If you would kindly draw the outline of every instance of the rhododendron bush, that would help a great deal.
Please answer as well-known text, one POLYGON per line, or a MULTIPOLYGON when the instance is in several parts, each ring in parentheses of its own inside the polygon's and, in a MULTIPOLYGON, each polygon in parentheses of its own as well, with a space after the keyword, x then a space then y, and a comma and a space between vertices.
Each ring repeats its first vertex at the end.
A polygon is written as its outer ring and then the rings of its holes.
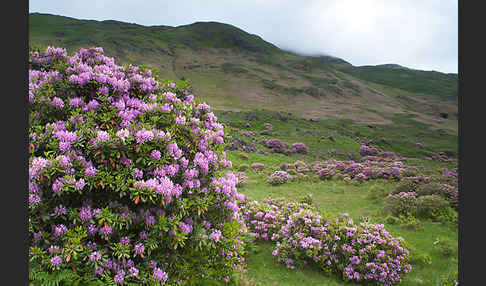
POLYGON ((308 197, 299 202, 288 201, 283 198, 276 199, 266 198, 262 202, 252 201, 247 201, 242 204, 242 211, 248 226, 250 235, 256 239, 275 241, 276 246, 272 254, 276 257, 278 262, 283 263, 290 269, 307 264, 315 264, 325 272, 338 274, 344 279, 383 285, 391 285, 403 280, 403 275, 411 271, 411 266, 409 262, 409 251, 404 248, 404 240, 399 237, 395 238, 388 233, 383 225, 375 225, 367 223, 354 224, 348 214, 330 215, 321 216, 318 211, 312 204, 312 199, 308 197))
POLYGON ((242 197, 236 191, 237 178, 231 173, 224 173, 223 168, 231 166, 223 151, 223 127, 206 104, 198 102, 185 82, 177 83, 159 80, 146 66, 116 65, 113 59, 104 55, 102 48, 83 49, 69 57, 64 49, 50 47, 43 51, 31 52, 29 62, 29 144, 30 148, 29 171, 29 226, 31 271, 53 272, 69 270, 86 279, 122 284, 132 282, 140 285, 163 284, 184 284, 194 279, 206 278, 228 280, 232 270, 242 260, 244 235, 246 228, 239 212, 238 201, 242 197))

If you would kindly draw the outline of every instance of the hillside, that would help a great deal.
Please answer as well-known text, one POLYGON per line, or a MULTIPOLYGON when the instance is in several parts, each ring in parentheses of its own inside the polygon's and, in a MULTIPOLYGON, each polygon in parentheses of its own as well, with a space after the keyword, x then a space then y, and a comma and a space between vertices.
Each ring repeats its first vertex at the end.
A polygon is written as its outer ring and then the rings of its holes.
POLYGON ((193 24, 175 27, 165 26, 145 26, 115 21, 80 20, 61 16, 33 13, 29 17, 29 43, 45 46, 50 45, 65 47, 70 53, 82 47, 93 46, 102 46, 107 54, 122 62, 132 61, 137 64, 147 64, 158 69, 160 76, 172 79, 190 79, 195 92, 216 109, 240 111, 262 109, 286 112, 305 117, 352 119, 361 125, 390 124, 397 115, 406 117, 453 135, 457 135, 457 76, 434 72, 418 71, 390 66, 355 67, 344 60, 328 56, 312 57, 298 55, 281 49, 257 36, 230 25, 214 22, 197 22, 193 24))

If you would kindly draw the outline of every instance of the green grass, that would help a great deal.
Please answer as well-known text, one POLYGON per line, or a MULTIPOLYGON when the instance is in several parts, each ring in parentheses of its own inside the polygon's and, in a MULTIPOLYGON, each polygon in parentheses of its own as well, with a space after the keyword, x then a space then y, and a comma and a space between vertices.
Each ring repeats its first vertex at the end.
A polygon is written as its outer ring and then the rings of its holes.
MULTIPOLYGON (((162 26, 145 26, 115 21, 80 20, 67 17, 46 14, 33 13, 29 14, 29 43, 45 46, 52 45, 67 48, 69 55, 82 48, 93 46, 103 46, 106 55, 114 57, 117 63, 129 63, 128 56, 137 64, 147 64, 159 69, 160 75, 175 81, 183 77, 192 80, 199 96, 206 98, 209 104, 224 109, 246 110, 260 108, 279 110, 288 110, 305 116, 310 109, 322 115, 322 106, 327 105, 344 110, 347 103, 330 101, 332 99, 349 99, 362 102, 352 104, 365 114, 364 118, 372 117, 375 112, 361 108, 368 104, 379 106, 383 103, 369 95, 369 88, 361 88, 375 85, 376 80, 365 78, 360 74, 352 74, 355 70, 360 71, 361 67, 354 67, 341 59, 325 56, 302 56, 282 50, 257 36, 248 33, 231 25, 213 22, 199 22, 178 27, 162 26), (212 84, 213 79, 225 82, 216 89, 212 84)), ((408 84, 419 84, 424 88, 415 90, 399 84, 385 82, 374 89, 386 95, 393 105, 413 111, 415 106, 406 104, 406 100, 398 98, 404 90, 411 90, 416 93, 403 97, 420 96, 427 100, 434 98, 446 98, 457 91, 457 76, 432 72, 414 71, 414 77, 404 81, 408 84), (387 90, 390 85, 399 89, 391 91, 387 90), (440 96, 435 95, 440 91, 440 96)), ((386 72, 377 73, 374 77, 378 79, 389 77, 393 79, 402 79, 403 70, 387 68, 386 72)), ((447 101, 448 108, 458 103, 447 101)), ((456 130, 449 121, 443 124, 456 130)), ((375 70, 384 69, 378 65, 375 70)), ((370 76, 366 70, 363 76, 370 76)), ((434 105, 440 105, 436 102, 430 103, 434 105)), ((345 116, 351 115, 337 112, 345 116)))
MULTIPOLYGON (((324 154, 330 150, 335 150, 341 159, 345 159, 349 153, 358 158, 360 145, 358 137, 372 139, 373 144, 385 151, 391 151, 399 155, 407 157, 420 158, 431 156, 440 151, 444 152, 448 151, 457 155, 458 136, 444 131, 433 130, 426 124, 416 121, 409 115, 386 116, 393 124, 372 125, 373 129, 350 119, 334 118, 322 119, 318 122, 311 122, 302 118, 284 113, 265 110, 255 110, 246 112, 229 112, 215 111, 218 119, 229 125, 230 134, 248 140, 248 138, 231 131, 232 128, 256 132, 255 138, 261 149, 265 151, 270 151, 261 144, 262 139, 276 138, 290 144, 297 142, 304 142, 309 148, 309 155, 293 154, 287 157, 293 159, 309 160, 322 159, 324 154), (265 122, 273 125, 273 129, 269 135, 260 135, 259 132, 263 130, 265 122), (417 146, 418 141, 433 150, 422 149, 417 146), (252 125, 248 129, 245 125, 248 121, 252 125), (334 141, 330 140, 327 136, 334 136, 334 141), (356 132, 360 132, 357 137, 356 132)), ((280 153, 274 155, 280 157, 280 153)))
MULTIPOLYGON (((250 285, 260 286, 273 285, 277 286, 282 285, 288 286, 299 285, 326 285, 331 286, 340 285, 344 285, 342 280, 334 276, 329 276, 327 277, 320 273, 315 269, 308 268, 289 270, 282 264, 277 263, 276 260, 271 253, 274 247, 271 243, 259 243, 256 248, 256 251, 251 253, 247 260, 248 268, 242 279, 250 285)), ((359 285, 355 283, 347 283, 345 285, 359 285)))

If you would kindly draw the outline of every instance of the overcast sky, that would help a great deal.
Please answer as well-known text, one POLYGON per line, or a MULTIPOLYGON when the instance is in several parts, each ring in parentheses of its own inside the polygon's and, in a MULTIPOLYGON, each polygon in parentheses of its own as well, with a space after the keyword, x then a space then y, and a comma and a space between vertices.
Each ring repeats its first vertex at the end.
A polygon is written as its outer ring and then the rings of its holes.
POLYGON ((303 54, 326 54, 341 58, 356 66, 393 63, 420 70, 433 70, 449 73, 458 73, 458 0, 448 0, 273 0, 170 0, 29 0, 29 12, 47 13, 81 19, 100 20, 115 20, 143 25, 159 25, 176 26, 189 24, 199 21, 216 21, 230 24, 257 35, 281 48, 303 54))

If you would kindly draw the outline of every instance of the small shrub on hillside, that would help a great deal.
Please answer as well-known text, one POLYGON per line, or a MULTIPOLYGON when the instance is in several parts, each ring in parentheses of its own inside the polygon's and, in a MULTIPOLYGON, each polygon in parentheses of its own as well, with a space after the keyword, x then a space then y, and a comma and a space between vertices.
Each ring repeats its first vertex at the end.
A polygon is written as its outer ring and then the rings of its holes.
POLYGON ((249 179, 244 172, 238 172, 235 174, 237 179, 238 179, 238 184, 237 182, 236 187, 240 187, 241 188, 245 187, 248 183, 248 179, 249 179))
POLYGON ((417 167, 413 166, 408 166, 402 170, 402 172, 403 176, 408 177, 410 177, 418 175, 420 172, 420 171, 417 167))
POLYGON ((281 170, 286 171, 288 168, 289 170, 289 168, 291 164, 284 162, 285 163, 281 163, 279 167, 280 167, 281 170))
POLYGON ((244 171, 248 169, 249 168, 248 164, 240 164, 238 168, 239 171, 244 171))
POLYGON ((241 159, 248 160, 249 158, 249 156, 247 154, 243 153, 239 153, 238 155, 241 159))
POLYGON ((394 159, 398 157, 394 152, 386 151, 388 152, 383 152, 379 153, 379 155, 380 157, 394 159))
POLYGON ((386 224, 394 225, 399 223, 400 221, 398 217, 392 216, 388 215, 390 216, 386 216, 385 221, 386 224))
POLYGON ((375 147, 371 146, 368 146, 363 144, 363 146, 362 144, 359 150, 359 153, 363 156, 375 156, 379 154, 379 150, 375 147))
POLYGON ((306 145, 305 144, 301 142, 296 142, 298 143, 293 143, 291 147, 291 151, 295 153, 307 154, 308 153, 308 149, 306 145))
POLYGON ((410 214, 404 215, 405 214, 401 214, 398 216, 399 224, 402 226, 410 230, 415 231, 423 230, 425 228, 424 227, 421 221, 414 216, 410 214))
POLYGON ((445 237, 439 237, 433 242, 434 246, 443 256, 448 257, 457 254, 457 245, 454 245, 450 239, 445 237))
POLYGON ((442 281, 442 286, 459 286, 458 277, 458 272, 457 270, 455 271, 443 276, 442 281))
POLYGON ((263 139, 262 141, 263 145, 269 148, 274 152, 279 153, 286 153, 287 148, 288 144, 287 142, 283 142, 278 139, 263 139))
POLYGON ((267 178, 267 182, 273 185, 278 185, 286 183, 290 179, 290 175, 287 172, 283 171, 275 171, 274 173, 267 178))
POLYGON ((418 212, 417 210, 418 215, 426 218, 430 218, 437 221, 449 221, 455 219, 454 212, 447 201, 443 198, 437 195, 428 195, 420 197, 420 203, 418 207, 418 212))
POLYGON ((335 171, 329 168, 322 168, 318 173, 319 178, 322 180, 329 180, 335 175, 335 171))
POLYGON ((416 190, 415 191, 418 197, 419 196, 420 197, 430 195, 439 195, 441 192, 441 187, 437 184, 432 183, 430 184, 422 185, 418 186, 416 190))
POLYGON ((408 250, 402 247, 403 238, 396 239, 389 235, 382 225, 375 225, 364 223, 357 225, 344 215, 339 218, 334 219, 330 217, 324 218, 314 213, 310 210, 304 210, 291 215, 278 234, 281 239, 277 240, 277 244, 273 254, 279 262, 283 263, 290 269, 311 263, 316 264, 325 272, 338 274, 345 280, 353 280, 359 282, 368 282, 389 285, 401 281, 401 275, 409 272, 412 266, 408 264, 408 250))
POLYGON ((260 163, 252 163, 251 166, 251 168, 255 170, 260 171, 264 170, 267 167, 264 164, 260 163))
POLYGON ((295 163, 294 161, 293 168, 297 169, 300 168, 306 168, 307 166, 307 165, 304 161, 298 160, 295 163))
POLYGON ((240 131, 239 134, 243 136, 249 137, 253 137, 255 134, 254 132, 250 131, 240 131))
POLYGON ((419 202, 414 192, 402 192, 397 194, 390 194, 385 198, 384 202, 385 206, 385 210, 389 212, 393 215, 398 217, 400 215, 416 215, 419 202))
POLYGON ((269 130, 273 130, 273 125, 269 123, 265 123, 263 127, 265 128, 263 129, 269 130))
POLYGON ((294 169, 287 169, 287 171, 285 171, 291 175, 297 175, 298 174, 296 170, 294 169))

